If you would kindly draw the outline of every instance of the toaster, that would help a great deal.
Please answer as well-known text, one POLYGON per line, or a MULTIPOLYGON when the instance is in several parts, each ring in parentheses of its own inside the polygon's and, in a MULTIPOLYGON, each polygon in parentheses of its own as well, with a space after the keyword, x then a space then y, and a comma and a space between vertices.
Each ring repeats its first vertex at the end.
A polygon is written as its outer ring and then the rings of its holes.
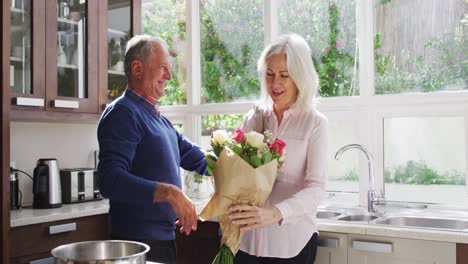
POLYGON ((62 194, 62 202, 67 204, 81 202, 97 200, 101 200, 102 197, 99 191, 98 186, 97 171, 92 168, 71 168, 67 169, 61 169, 60 174, 62 194))

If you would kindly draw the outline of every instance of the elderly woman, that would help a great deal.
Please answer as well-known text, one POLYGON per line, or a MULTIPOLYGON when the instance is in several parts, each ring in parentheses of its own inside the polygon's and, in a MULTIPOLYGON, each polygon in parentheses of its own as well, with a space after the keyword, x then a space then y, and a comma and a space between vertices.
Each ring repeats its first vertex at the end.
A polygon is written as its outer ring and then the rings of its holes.
MULTIPOLYGON (((286 158, 274 185, 273 189, 263 208, 246 205, 231 206, 229 215, 233 223, 241 226, 241 230, 246 231, 242 240, 240 250, 235 257, 235 263, 249 264, 254 263, 313 263, 316 255, 318 233, 314 217, 325 192, 327 140, 327 118, 315 108, 315 96, 318 90, 318 77, 312 62, 310 49, 307 43, 300 35, 288 34, 280 37, 265 48, 258 62, 262 93, 262 107, 263 129, 270 129, 275 136, 286 142, 286 158)), ((252 111, 246 116, 242 129, 245 131, 258 130, 256 121, 259 111, 252 111)))

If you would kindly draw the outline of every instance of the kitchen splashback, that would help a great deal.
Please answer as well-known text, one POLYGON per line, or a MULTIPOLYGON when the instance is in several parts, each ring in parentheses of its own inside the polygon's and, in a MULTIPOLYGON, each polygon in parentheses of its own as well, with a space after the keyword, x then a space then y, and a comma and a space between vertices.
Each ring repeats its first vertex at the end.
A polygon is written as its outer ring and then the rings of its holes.
MULTIPOLYGON (((82 167, 94 167, 94 152, 98 147, 96 132, 97 124, 66 124, 46 123, 12 122, 10 133, 10 160, 16 162, 16 168, 23 170, 32 176, 36 161, 40 158, 57 158, 59 167, 61 168, 82 167)), ((22 206, 28 206, 32 204, 32 182, 27 176, 19 174, 19 187, 23 194, 22 206)))

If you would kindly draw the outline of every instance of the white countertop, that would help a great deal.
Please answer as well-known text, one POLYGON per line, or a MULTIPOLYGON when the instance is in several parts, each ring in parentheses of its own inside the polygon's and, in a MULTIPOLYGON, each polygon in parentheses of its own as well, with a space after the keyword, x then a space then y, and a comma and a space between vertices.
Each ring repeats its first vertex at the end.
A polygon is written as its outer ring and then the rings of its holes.
POLYGON ((447 242, 452 242, 468 244, 468 232, 461 232, 458 230, 451 231, 447 230, 440 230, 419 228, 403 227, 381 225, 369 224, 364 223, 320 220, 317 220, 317 227, 319 231, 328 232, 342 233, 364 235, 368 235, 389 237, 424 240, 447 242))
POLYGON ((10 210, 10 226, 14 227, 35 224, 54 221, 88 216, 108 213, 109 207, 109 201, 106 199, 98 201, 94 201, 72 204, 63 204, 61 208, 45 209, 24 208, 17 210, 10 210))
MULTIPOLYGON (((449 242, 463 243, 468 244, 468 232, 452 231, 417 228, 400 227, 369 224, 358 222, 342 222, 318 219, 317 226, 319 231, 366 235, 382 236, 402 238, 449 242)), ((66 205, 65 203, 61 208, 51 209, 35 209, 29 208, 10 211, 10 225, 13 227, 74 218, 108 213, 109 207, 108 199, 105 199, 100 201, 88 202, 66 205)), ((193 200, 199 214, 209 200, 193 200)))

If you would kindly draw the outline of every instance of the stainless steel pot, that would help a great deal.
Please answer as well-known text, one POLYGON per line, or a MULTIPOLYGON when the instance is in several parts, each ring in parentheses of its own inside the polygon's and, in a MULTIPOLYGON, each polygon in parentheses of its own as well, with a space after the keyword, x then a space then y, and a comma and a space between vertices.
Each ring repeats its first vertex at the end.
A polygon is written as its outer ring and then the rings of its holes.
POLYGON ((143 243, 131 241, 111 240, 106 241, 90 241, 67 244, 57 247, 51 251, 56 264, 113 264, 115 263, 120 264, 146 264, 146 253, 149 251, 150 247, 143 243))

